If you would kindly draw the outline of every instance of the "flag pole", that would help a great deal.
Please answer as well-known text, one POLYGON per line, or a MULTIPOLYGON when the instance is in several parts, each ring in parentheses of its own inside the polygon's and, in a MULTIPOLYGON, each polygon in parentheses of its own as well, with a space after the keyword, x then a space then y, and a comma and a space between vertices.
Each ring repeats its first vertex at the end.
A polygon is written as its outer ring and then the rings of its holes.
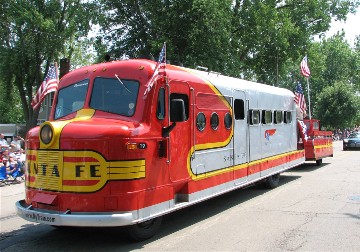
MULTIPOLYGON (((45 107, 46 113, 46 120, 49 120, 50 112, 52 106, 51 99, 52 94, 53 96, 52 92, 46 95, 46 104, 47 106, 45 107)), ((56 75, 57 80, 59 83, 58 67, 57 63, 55 60, 54 64, 56 75)))
POLYGON ((305 56, 302 60, 300 64, 300 71, 302 75, 306 78, 307 82, 308 95, 309 109, 309 119, 311 119, 311 109, 310 92, 309 78, 310 76, 310 70, 308 66, 307 59, 307 55, 305 55, 305 56))
POLYGON ((308 95, 309 109, 309 119, 311 119, 311 109, 310 94, 309 79, 308 77, 306 78, 307 82, 308 95))

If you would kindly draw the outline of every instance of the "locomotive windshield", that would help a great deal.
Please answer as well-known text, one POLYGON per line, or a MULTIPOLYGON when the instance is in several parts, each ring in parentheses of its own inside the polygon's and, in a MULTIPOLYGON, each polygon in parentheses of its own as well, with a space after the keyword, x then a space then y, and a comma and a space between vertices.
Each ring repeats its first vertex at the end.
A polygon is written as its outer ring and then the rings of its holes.
POLYGON ((90 104, 90 108, 103 111, 126 116, 133 116, 135 112, 136 104, 139 88, 139 82, 134 80, 122 80, 115 76, 117 78, 101 78, 99 77, 95 79, 91 96, 90 104))
POLYGON ((84 104, 89 81, 88 79, 81 81, 72 85, 66 87, 60 90, 59 89, 58 95, 57 102, 55 110, 55 114, 54 118, 57 119, 63 117, 72 113, 82 108, 84 104))

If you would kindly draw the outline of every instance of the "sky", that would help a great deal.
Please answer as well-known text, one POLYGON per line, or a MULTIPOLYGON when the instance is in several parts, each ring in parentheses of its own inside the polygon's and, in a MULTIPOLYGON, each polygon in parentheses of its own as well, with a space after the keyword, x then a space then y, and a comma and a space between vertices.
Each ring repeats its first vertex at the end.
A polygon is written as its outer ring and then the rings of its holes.
POLYGON ((333 22, 330 29, 326 34, 326 37, 330 37, 335 34, 343 28, 345 31, 345 37, 351 45, 352 43, 353 45, 356 36, 360 34, 360 8, 358 8, 356 14, 348 14, 346 22, 334 21, 333 22))

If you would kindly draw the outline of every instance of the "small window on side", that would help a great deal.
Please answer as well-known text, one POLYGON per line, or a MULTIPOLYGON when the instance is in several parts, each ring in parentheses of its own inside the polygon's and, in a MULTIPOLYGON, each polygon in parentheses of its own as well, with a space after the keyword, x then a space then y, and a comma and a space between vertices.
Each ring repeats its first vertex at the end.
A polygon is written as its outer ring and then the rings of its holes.
POLYGON ((213 130, 217 130, 219 125, 219 117, 217 113, 215 111, 211 116, 210 121, 211 127, 213 130))
POLYGON ((268 110, 263 110, 262 113, 262 123, 265 124, 271 124, 272 122, 272 111, 268 110))
POLYGON ((288 124, 292 122, 292 115, 291 111, 287 111, 285 112, 284 113, 284 122, 288 124))
POLYGON ((232 118, 230 114, 231 113, 226 113, 224 119, 224 124, 226 128, 227 129, 231 129, 232 125, 232 118))
POLYGON ((234 108, 235 120, 244 120, 245 116, 245 110, 244 101, 241 99, 235 99, 234 104, 234 108))
POLYGON ((184 102, 185 107, 185 111, 186 121, 189 117, 189 99, 187 95, 186 94, 176 93, 172 93, 170 96, 170 100, 175 99, 182 99, 184 102))
POLYGON ((164 88, 160 88, 159 90, 157 102, 157 108, 156 115, 159 120, 163 120, 165 117, 165 90, 164 88))
POLYGON ((313 129, 315 130, 319 130, 319 123, 316 121, 314 121, 313 124, 313 129))
POLYGON ((281 124, 283 121, 283 115, 282 111, 274 111, 274 123, 277 124, 281 124))
POLYGON ((258 125, 260 122, 260 110, 251 110, 249 111, 250 117, 250 124, 253 125, 258 125))
POLYGON ((200 112, 197 116, 196 120, 196 124, 197 128, 199 131, 203 131, 205 129, 206 123, 206 118, 204 113, 200 112))

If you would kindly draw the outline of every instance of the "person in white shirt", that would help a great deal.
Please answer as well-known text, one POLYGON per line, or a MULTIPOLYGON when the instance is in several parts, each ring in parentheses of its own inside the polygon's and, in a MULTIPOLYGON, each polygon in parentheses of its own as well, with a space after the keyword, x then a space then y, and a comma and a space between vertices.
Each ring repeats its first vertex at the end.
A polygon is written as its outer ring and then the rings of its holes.
POLYGON ((20 151, 16 154, 16 158, 20 163, 24 163, 25 162, 25 158, 26 156, 24 150, 25 149, 20 148, 20 151))
POLYGON ((13 173, 17 170, 17 164, 18 166, 16 159, 15 161, 15 156, 12 152, 10 155, 9 153, 9 159, 6 164, 5 167, 6 165, 7 174, 11 175, 13 173))
POLYGON ((10 145, 12 149, 12 152, 16 152, 16 153, 20 151, 22 142, 25 140, 19 136, 16 136, 12 142, 11 141, 10 145))
POLYGON ((0 148, 4 148, 2 147, 8 148, 9 147, 8 143, 4 138, 4 134, 0 133, 0 148))

